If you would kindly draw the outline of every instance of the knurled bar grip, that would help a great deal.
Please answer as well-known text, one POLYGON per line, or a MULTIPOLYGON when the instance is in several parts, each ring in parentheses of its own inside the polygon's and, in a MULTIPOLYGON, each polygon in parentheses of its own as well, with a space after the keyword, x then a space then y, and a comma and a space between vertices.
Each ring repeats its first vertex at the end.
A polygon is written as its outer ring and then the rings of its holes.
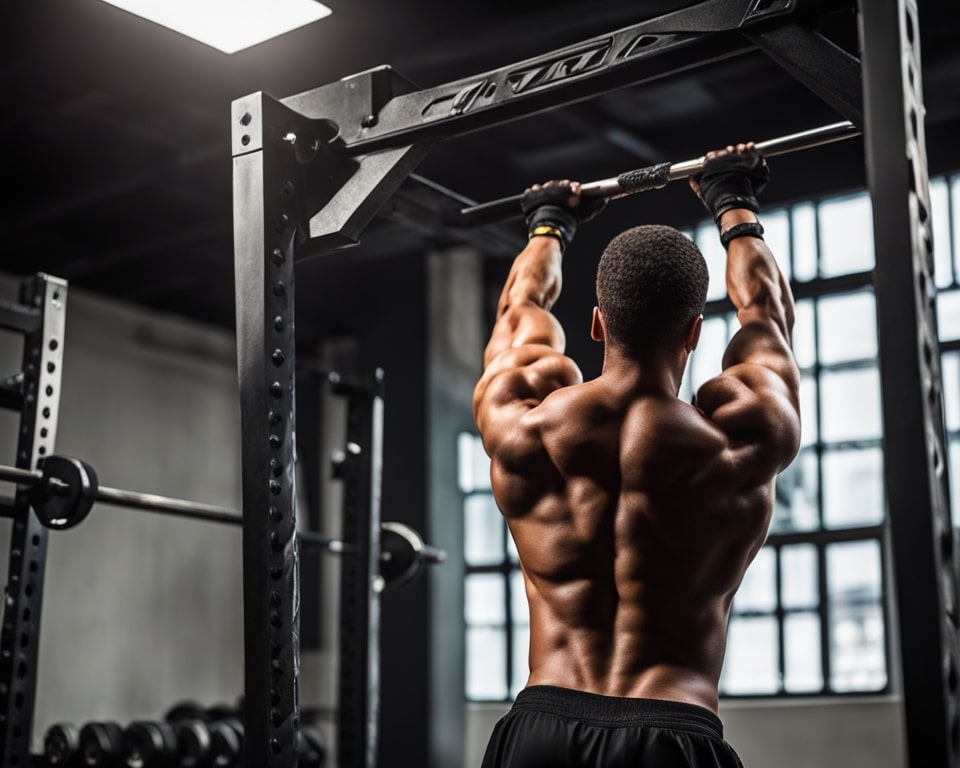
MULTIPOLYGON (((707 157, 702 157, 672 164, 668 162, 625 172, 617 177, 581 184, 582 196, 613 199, 665 186, 669 182, 695 175, 703 169, 707 157)), ((770 157, 815 147, 860 135, 861 131, 851 122, 843 121, 757 143, 755 147, 766 157, 770 157)), ((461 209, 462 223, 468 226, 478 226, 519 216, 522 195, 513 196, 471 206, 461 209)))

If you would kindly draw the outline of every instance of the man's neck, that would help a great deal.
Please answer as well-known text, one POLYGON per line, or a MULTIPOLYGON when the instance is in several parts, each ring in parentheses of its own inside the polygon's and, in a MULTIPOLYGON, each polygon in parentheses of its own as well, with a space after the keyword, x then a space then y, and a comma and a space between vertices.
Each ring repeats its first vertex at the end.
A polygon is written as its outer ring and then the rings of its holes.
POLYGON ((677 396, 683 371, 686 355, 681 358, 675 353, 667 353, 652 351, 642 356, 629 355, 615 345, 605 343, 602 377, 623 387, 652 394, 663 394, 673 397, 677 396))

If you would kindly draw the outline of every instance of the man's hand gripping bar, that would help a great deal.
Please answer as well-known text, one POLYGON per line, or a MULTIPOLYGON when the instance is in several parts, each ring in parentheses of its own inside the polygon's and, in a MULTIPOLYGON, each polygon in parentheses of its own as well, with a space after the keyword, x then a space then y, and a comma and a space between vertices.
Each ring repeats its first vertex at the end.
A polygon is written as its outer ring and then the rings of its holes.
MULTIPOLYGON (((702 157, 673 164, 667 162, 625 172, 616 177, 582 184, 581 193, 584 197, 601 197, 609 200, 665 186, 669 182, 694 176, 703 170, 707 158, 702 157)), ((755 147, 766 157, 770 157, 815 147, 860 135, 860 130, 849 121, 843 121, 757 143, 755 147)), ((515 217, 521 215, 522 194, 461 208, 462 223, 468 226, 478 226, 515 217)))

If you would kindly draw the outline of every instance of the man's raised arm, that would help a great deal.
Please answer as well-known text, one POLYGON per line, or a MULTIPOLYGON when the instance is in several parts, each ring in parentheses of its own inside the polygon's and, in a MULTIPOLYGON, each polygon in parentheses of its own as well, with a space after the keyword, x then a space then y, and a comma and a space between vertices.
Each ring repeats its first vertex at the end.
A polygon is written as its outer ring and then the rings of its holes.
POLYGON ((799 374, 791 347, 795 308, 790 288, 762 237, 764 231, 758 220, 759 205, 756 198, 768 179, 767 163, 751 145, 741 145, 708 155, 704 172, 691 184, 715 219, 727 254, 726 282, 728 294, 736 310, 741 327, 723 354, 723 373, 700 387, 696 403, 725 432, 734 444, 756 455, 750 465, 761 475, 770 476, 786 467, 797 453, 799 442, 799 374))
POLYGON ((537 405, 552 391, 582 381, 582 375, 574 362, 564 355, 565 339, 562 327, 550 310, 560 293, 562 282, 561 266, 563 251, 574 235, 577 225, 593 217, 603 206, 602 202, 581 200, 579 183, 560 181, 535 186, 526 191, 523 202, 529 237, 528 244, 515 260, 499 300, 496 321, 484 355, 484 372, 474 391, 474 416, 488 452, 492 452, 513 431, 521 413, 537 405))

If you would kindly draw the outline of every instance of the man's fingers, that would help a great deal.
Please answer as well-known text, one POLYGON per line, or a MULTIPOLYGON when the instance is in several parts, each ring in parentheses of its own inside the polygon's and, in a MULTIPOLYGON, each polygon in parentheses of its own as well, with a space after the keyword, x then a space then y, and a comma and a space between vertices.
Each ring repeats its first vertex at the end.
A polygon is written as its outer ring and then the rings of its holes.
POLYGON ((755 147, 755 142, 751 142, 741 143, 734 145, 728 145, 724 148, 721 149, 708 151, 704 157, 706 161, 729 154, 742 153, 751 150, 755 147))
POLYGON ((525 189, 524 194, 539 192, 549 192, 554 188, 561 191, 565 186, 570 193, 566 203, 567 207, 574 207, 580 204, 580 198, 582 190, 580 182, 565 179, 559 180, 552 180, 542 184, 536 183, 525 189))

